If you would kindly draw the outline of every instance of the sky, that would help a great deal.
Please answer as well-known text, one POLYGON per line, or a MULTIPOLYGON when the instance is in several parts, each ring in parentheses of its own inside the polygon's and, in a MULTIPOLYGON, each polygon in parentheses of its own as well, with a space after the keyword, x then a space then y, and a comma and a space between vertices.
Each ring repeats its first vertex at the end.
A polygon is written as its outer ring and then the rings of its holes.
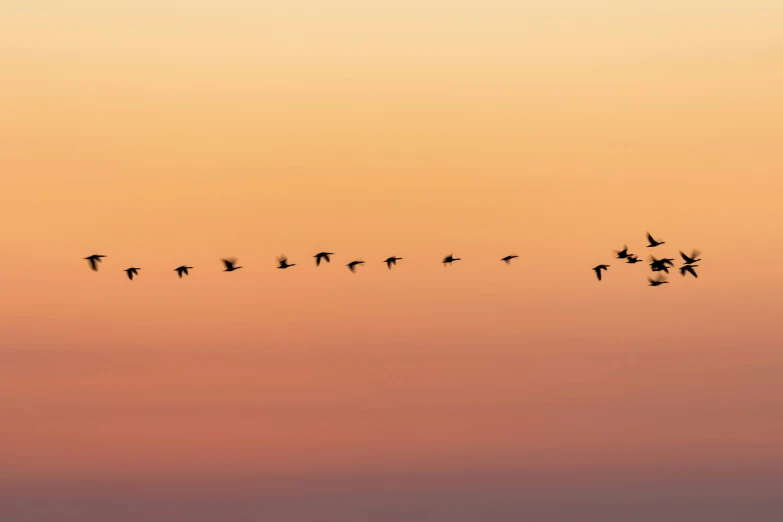
POLYGON ((778 521, 783 515, 782 291, 783 219, 780 151, 783 146, 783 6, 773 1, 595 2, 450 1, 325 1, 31 1, 0 4, 0 519, 23 522, 194 521, 232 520, 429 522, 496 521, 778 521), (655 252, 703 251, 698 280, 672 273, 669 285, 649 289, 646 265, 626 266, 612 257, 624 244, 646 258, 646 231, 667 242, 655 252), (312 256, 322 250, 336 252, 332 263, 316 269, 312 256), (237 256, 243 270, 223 274, 220 258, 237 256), (96 274, 82 258, 93 253, 108 255, 96 274), (612 265, 600 284, 590 269, 601 262, 612 265), (297 267, 276 271, 276 256, 283 254, 297 267), (390 272, 381 261, 392 254, 405 258, 390 272), (464 260, 446 269, 439 261, 450 252, 464 260), (343 265, 356 258, 368 262, 353 275, 343 265), (172 270, 183 263, 195 268, 181 281, 172 270), (122 269, 141 266, 139 278, 129 282, 122 269), (511 252, 521 257, 508 267, 498 260, 511 252))

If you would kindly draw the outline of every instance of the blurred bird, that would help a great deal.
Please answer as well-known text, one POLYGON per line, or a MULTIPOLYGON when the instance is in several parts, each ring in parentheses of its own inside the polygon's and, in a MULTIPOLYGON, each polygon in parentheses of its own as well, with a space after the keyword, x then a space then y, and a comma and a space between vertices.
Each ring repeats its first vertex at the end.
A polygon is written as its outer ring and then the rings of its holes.
POLYGON ((660 245, 665 244, 665 242, 661 242, 654 239, 652 235, 648 232, 647 231, 647 236, 649 243, 648 248, 656 247, 660 245))
POLYGON ((225 268, 224 272, 229 272, 237 270, 243 267, 241 266, 235 266, 235 265, 237 261, 236 259, 221 259, 224 264, 226 268, 225 268))
POLYGON ((690 265, 700 261, 702 260, 697 257, 700 255, 700 252, 694 249, 690 257, 681 251, 680 252, 681 257, 682 257, 686 264, 690 265))
POLYGON ((698 276, 694 269, 699 267, 697 266, 699 265, 686 264, 680 268, 680 272, 683 277, 687 274, 685 273, 690 273, 694 278, 698 278, 698 276))
POLYGON ((456 258, 451 254, 450 254, 443 259, 442 263, 443 263, 445 267, 456 261, 462 260, 460 258, 456 258))
POLYGON ((364 261, 360 261, 356 260, 358 261, 353 261, 349 263, 346 265, 352 273, 355 273, 356 267, 365 263, 364 261))
POLYGON ((328 252, 320 252, 313 257, 316 259, 316 266, 320 266, 322 260, 326 261, 328 264, 330 261, 330 256, 335 254, 334 253, 328 252))
POLYGON ((632 255, 628 253, 628 246, 626 245, 625 244, 623 250, 617 251, 616 252, 615 250, 617 259, 625 259, 632 255))
POLYGON ((509 255, 505 257, 500 260, 506 263, 506 264, 510 264, 511 260, 512 260, 519 257, 518 255, 509 255))
POLYGON ((657 279, 648 278, 649 284, 649 286, 654 286, 652 287, 658 286, 664 284, 668 284, 668 281, 667 281, 663 278, 659 276, 657 279))
POLYGON ((637 258, 637 257, 633 255, 629 255, 626 261, 627 264, 633 264, 638 263, 643 261, 637 258))
POLYGON ((396 266, 396 261, 404 259, 394 256, 388 258, 384 261, 389 269, 393 268, 392 267, 392 266, 396 266))
POLYGON ((91 255, 91 256, 84 258, 84 259, 88 261, 93 271, 97 271, 98 269, 97 263, 103 262, 101 258, 108 257, 104 255, 91 255))
POLYGON ((603 280, 602 279, 602 270, 607 271, 610 265, 602 265, 604 264, 596 266, 592 269, 596 274, 599 281, 603 280))
POLYGON ((138 270, 140 270, 141 269, 136 267, 132 267, 124 270, 127 274, 128 278, 133 281, 133 277, 138 275, 138 270))
POLYGON ((183 277, 183 273, 185 275, 189 275, 189 274, 188 270, 193 268, 194 267, 182 265, 174 269, 177 273, 180 279, 181 278, 183 277))
POLYGON ((668 266, 673 266, 673 260, 665 258, 659 260, 654 256, 650 256, 651 260, 650 266, 652 271, 657 272, 662 271, 668 273, 668 266))
POLYGON ((295 264, 290 264, 288 263, 288 259, 286 256, 282 255, 281 256, 277 258, 279 263, 278 269, 286 269, 292 267, 297 265, 295 264))

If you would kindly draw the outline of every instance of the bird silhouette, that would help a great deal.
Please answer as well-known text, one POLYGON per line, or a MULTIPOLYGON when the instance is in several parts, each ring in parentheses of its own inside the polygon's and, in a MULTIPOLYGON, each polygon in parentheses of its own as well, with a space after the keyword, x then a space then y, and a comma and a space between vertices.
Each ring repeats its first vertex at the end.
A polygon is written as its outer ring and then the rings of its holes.
POLYGON ((189 274, 188 270, 193 268, 194 267, 182 265, 174 269, 177 273, 180 279, 181 278, 183 277, 183 273, 185 275, 189 275, 189 274))
POLYGON ((595 267, 591 270, 595 271, 597 277, 600 282, 602 279, 602 270, 607 271, 610 265, 606 265, 602 264, 595 267))
POLYGON ((456 261, 462 260, 460 258, 456 258, 451 254, 450 254, 443 259, 442 263, 443 263, 445 267, 456 261))
POLYGON ((622 250, 616 251, 615 250, 617 259, 625 259, 632 255, 628 253, 628 246, 624 244, 624 248, 622 250))
POLYGON ((652 271, 657 272, 662 271, 668 273, 668 266, 673 266, 673 260, 668 258, 660 259, 655 258, 655 256, 651 256, 651 261, 650 266, 652 271))
POLYGON ((279 263, 278 269, 286 269, 292 267, 297 265, 295 264, 290 264, 288 263, 288 259, 286 256, 282 255, 281 256, 277 258, 279 263))
POLYGON ((637 257, 633 255, 629 255, 626 260, 626 263, 629 264, 635 264, 643 261, 637 258, 637 257))
POLYGON ((665 242, 658 241, 654 239, 652 235, 648 232, 647 233, 647 238, 649 242, 648 248, 651 248, 656 247, 660 245, 665 244, 665 242))
POLYGON ((394 256, 388 258, 384 261, 389 269, 393 268, 392 267, 392 266, 396 266, 396 261, 404 259, 402 258, 394 256))
POLYGON ((221 259, 224 264, 226 268, 225 268, 224 272, 231 272, 239 269, 243 267, 241 266, 235 266, 237 261, 236 259, 221 259))
POLYGON ((698 278, 698 276, 694 269, 699 267, 697 266, 699 265, 687 264, 680 268, 680 272, 683 277, 687 274, 685 273, 690 273, 694 278, 698 278))
POLYGON ((133 277, 138 275, 138 270, 140 270, 141 269, 136 267, 132 267, 124 270, 127 274, 128 278, 133 281, 133 277))
POLYGON ((663 278, 659 276, 657 279, 649 278, 648 277, 649 285, 649 286, 653 286, 653 287, 662 285, 663 284, 668 284, 668 281, 667 281, 663 278))
POLYGON ((92 255, 85 258, 84 259, 88 261, 93 271, 97 271, 98 269, 97 263, 98 263, 102 262, 102 258, 103 258, 108 256, 102 255, 92 255))
POLYGON ((508 265, 514 259, 520 257, 517 255, 508 255, 501 259, 501 261, 502 261, 508 265))
POLYGON ((320 266, 322 260, 326 261, 328 264, 330 261, 330 256, 335 254, 334 253, 328 252, 321 252, 317 254, 314 257, 316 261, 316 266, 320 266))
POLYGON ((700 251, 694 250, 690 256, 687 255, 681 251, 679 252, 686 264, 691 265, 702 260, 697 257, 700 255, 700 251))
POLYGON ((352 273, 355 273, 356 269, 357 266, 365 263, 364 261, 360 261, 356 260, 358 261, 353 261, 349 263, 346 265, 352 273))

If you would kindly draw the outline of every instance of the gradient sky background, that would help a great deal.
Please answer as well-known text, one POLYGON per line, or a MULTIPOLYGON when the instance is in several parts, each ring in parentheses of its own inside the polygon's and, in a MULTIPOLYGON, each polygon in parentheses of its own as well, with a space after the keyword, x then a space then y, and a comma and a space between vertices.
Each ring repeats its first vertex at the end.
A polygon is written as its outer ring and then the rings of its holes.
POLYGON ((783 515, 783 355, 782 294, 783 5, 774 1, 602 2, 440 1, 40 1, 0 5, 0 519, 17 522, 192 521, 381 521, 779 521, 783 515), (668 242, 660 253, 697 248, 705 252, 699 281, 672 275, 672 284, 653 290, 646 286, 647 269, 611 263, 612 250, 626 244, 642 254, 646 229, 668 242), (334 263, 316 271, 311 256, 324 248, 338 253, 334 263), (230 275, 220 272, 223 256, 237 256, 246 268, 230 275), (92 252, 109 255, 96 275, 81 259, 92 252), (602 261, 614 264, 603 284, 589 270, 602 261), (286 272, 273 269, 281 252, 301 265, 286 272), (452 251, 465 260, 446 271, 437 261, 452 251), (171 269, 185 262, 195 267, 189 279, 179 281, 171 269), (406 259, 391 273, 379 261, 394 253, 406 259), (341 265, 356 257, 369 262, 353 276, 341 265), (142 266, 139 279, 130 284, 121 269, 142 266), (512 251, 523 258, 508 268, 497 260, 512 251))

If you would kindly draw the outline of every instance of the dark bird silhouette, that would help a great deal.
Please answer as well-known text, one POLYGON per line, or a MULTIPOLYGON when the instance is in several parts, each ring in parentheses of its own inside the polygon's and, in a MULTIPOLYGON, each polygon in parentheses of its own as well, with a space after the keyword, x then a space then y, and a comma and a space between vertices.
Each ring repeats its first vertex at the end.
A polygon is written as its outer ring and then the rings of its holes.
POLYGON ((650 266, 652 271, 657 272, 662 271, 669 274, 668 267, 673 266, 673 260, 666 258, 662 259, 658 259, 651 255, 651 261, 650 266))
POLYGON ((330 256, 335 254, 334 253, 328 252, 321 252, 317 254, 314 257, 316 261, 316 266, 320 266, 322 260, 323 260, 328 263, 331 261, 330 256))
POLYGON ((141 269, 136 267, 132 267, 124 270, 127 274, 128 278, 133 281, 133 277, 138 275, 138 270, 140 270, 141 269))
POLYGON ((643 261, 637 258, 637 257, 633 255, 629 255, 626 260, 626 263, 629 264, 635 264, 643 261))
POLYGON ((501 259, 504 263, 509 264, 514 259, 520 257, 517 255, 508 255, 501 259))
POLYGON ((178 274, 179 278, 183 278, 183 274, 185 275, 189 275, 189 274, 188 270, 193 268, 194 267, 182 265, 174 269, 178 274))
POLYGON ((616 251, 615 250, 617 259, 625 259, 632 255, 628 253, 628 246, 624 244, 624 248, 622 250, 616 251))
POLYGON ((648 248, 651 248, 656 247, 660 245, 665 244, 665 242, 655 240, 652 235, 648 232, 647 231, 647 236, 649 243, 648 248))
POLYGON ((91 256, 84 258, 84 259, 88 261, 93 271, 97 271, 98 269, 97 263, 103 262, 101 258, 108 257, 104 255, 91 255, 91 256))
POLYGON ((364 261, 360 261, 356 260, 358 261, 353 261, 349 263, 346 265, 352 273, 355 273, 356 267, 365 263, 364 261))
POLYGON ((285 255, 278 257, 279 266, 276 268, 281 269, 286 269, 292 267, 297 265, 295 264, 290 264, 288 263, 288 259, 285 255))
POLYGON ((698 278, 698 276, 694 269, 699 267, 697 266, 699 265, 687 264, 680 268, 680 272, 683 277, 687 274, 685 273, 690 273, 694 278, 698 278))
POLYGON ((700 255, 700 252, 694 249, 690 257, 681 251, 680 252, 681 257, 682 257, 686 264, 691 265, 702 260, 697 257, 700 255))
POLYGON ((591 270, 595 271, 597 277, 600 282, 602 279, 602 270, 607 271, 610 265, 603 265, 603 264, 595 267, 591 270))
POLYGON ((241 266, 235 266, 237 261, 236 259, 221 259, 224 264, 226 268, 225 268, 224 272, 229 272, 237 270, 243 267, 241 266))
POLYGON ((667 281, 663 278, 659 276, 657 279, 648 278, 649 284, 649 286, 653 286, 653 287, 662 285, 663 284, 668 284, 668 281, 667 281))
POLYGON ((443 259, 442 263, 443 263, 445 267, 456 261, 462 260, 460 258, 456 258, 451 254, 450 254, 443 259))
POLYGON ((389 269, 393 268, 392 267, 392 266, 396 266, 396 262, 403 259, 395 256, 393 256, 388 258, 384 261, 389 269))

